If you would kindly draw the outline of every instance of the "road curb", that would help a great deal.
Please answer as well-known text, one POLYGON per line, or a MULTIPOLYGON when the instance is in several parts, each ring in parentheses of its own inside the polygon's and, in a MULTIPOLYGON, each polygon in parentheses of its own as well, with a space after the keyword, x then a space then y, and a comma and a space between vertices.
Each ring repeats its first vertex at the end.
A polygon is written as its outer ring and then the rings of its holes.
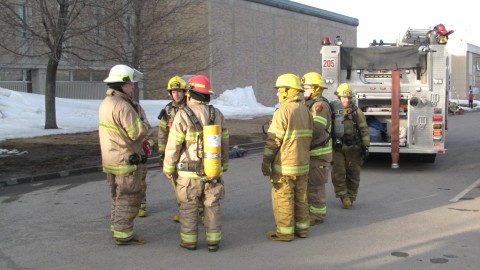
MULTIPOLYGON (((50 173, 35 175, 23 177, 13 178, 2 180, 0 180, 0 188, 22 184, 25 184, 37 182, 62 178, 72 176, 90 173, 102 172, 102 166, 100 165, 98 166, 88 167, 76 169, 62 171, 50 173)), ((149 158, 147 165, 152 164, 158 163, 159 157, 149 158)))
MULTIPOLYGON (((102 172, 102 166, 101 165, 97 166, 89 167, 75 169, 43 174, 29 176, 16 178, 4 179, 0 180, 0 188, 22 184, 25 184, 43 181, 56 179, 89 173, 102 172)), ((255 143, 249 143, 238 145, 236 146, 240 147, 243 154, 237 154, 234 156, 230 156, 230 158, 234 158, 242 156, 248 151, 243 152, 243 146, 249 150, 247 151, 255 150, 262 148, 263 149, 264 142, 257 142, 255 143)), ((150 169, 162 167, 158 164, 159 162, 159 157, 152 157, 148 158, 147 165, 150 169)), ((231 149, 235 149, 232 145, 231 149)))
POLYGON ((89 167, 64 171, 57 172, 44 174, 28 176, 26 177, 12 178, 5 180, 0 180, 0 187, 4 187, 16 185, 21 184, 25 184, 37 182, 41 181, 50 180, 71 176, 84 174, 88 173, 99 172, 103 171, 101 166, 96 166, 94 167, 89 167))

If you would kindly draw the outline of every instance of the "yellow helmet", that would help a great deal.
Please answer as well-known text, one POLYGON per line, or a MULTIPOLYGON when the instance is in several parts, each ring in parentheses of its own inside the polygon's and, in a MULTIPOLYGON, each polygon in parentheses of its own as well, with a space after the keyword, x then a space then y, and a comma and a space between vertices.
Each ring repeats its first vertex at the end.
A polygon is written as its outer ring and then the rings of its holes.
POLYGON ((284 87, 285 88, 289 88, 296 89, 300 91, 304 91, 303 90, 300 85, 300 81, 297 75, 288 73, 289 74, 284 74, 279 76, 277 79, 275 88, 280 88, 284 87))
POLYGON ((310 73, 306 73, 301 79, 301 84, 303 85, 307 85, 318 86, 323 89, 327 89, 324 85, 323 79, 321 75, 322 74, 320 74, 316 72, 308 72, 310 73))
POLYGON ((168 82, 167 90, 169 91, 174 90, 180 89, 181 90, 185 90, 186 88, 186 82, 179 76, 173 76, 168 82))
POLYGON ((350 85, 346 83, 344 83, 340 85, 339 86, 337 89, 335 94, 339 97, 351 97, 353 96, 352 91, 352 89, 350 85))

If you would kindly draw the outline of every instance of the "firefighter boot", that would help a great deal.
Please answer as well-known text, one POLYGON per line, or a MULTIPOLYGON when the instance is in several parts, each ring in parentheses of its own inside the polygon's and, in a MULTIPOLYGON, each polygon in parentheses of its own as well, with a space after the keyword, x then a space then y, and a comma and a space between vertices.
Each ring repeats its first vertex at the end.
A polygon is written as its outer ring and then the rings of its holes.
POLYGON ((293 240, 294 239, 294 235, 292 234, 281 234, 277 232, 273 231, 271 231, 267 233, 267 238, 274 241, 284 241, 288 242, 293 240))
POLYGON ((218 251, 219 247, 219 243, 215 243, 217 244, 208 244, 208 251, 210 252, 214 252, 218 251))
POLYGON ((179 214, 177 214, 173 216, 172 220, 177 223, 179 223, 180 218, 179 215, 179 214))
POLYGON ((127 240, 123 239, 115 238, 116 245, 122 246, 125 245, 141 245, 145 244, 145 241, 143 237, 141 237, 135 236, 127 240))
POLYGON ((146 204, 145 202, 142 202, 140 206, 139 210, 137 214, 138 217, 147 217, 146 204))
POLYGON ((184 248, 188 250, 196 250, 196 243, 189 243, 182 241, 180 243, 180 247, 184 248))
POLYGON ((147 217, 147 213, 146 209, 142 209, 140 208, 137 215, 139 217, 147 217))
POLYGON ((347 209, 351 208, 352 206, 352 202, 350 198, 348 197, 343 197, 341 198, 342 204, 342 208, 347 209))
POLYGON ((295 230, 295 235, 300 238, 307 238, 308 236, 308 230, 297 230, 296 232, 295 230))
POLYGON ((310 226, 315 226, 315 225, 323 223, 324 221, 323 215, 310 215, 309 220, 310 218, 310 226))

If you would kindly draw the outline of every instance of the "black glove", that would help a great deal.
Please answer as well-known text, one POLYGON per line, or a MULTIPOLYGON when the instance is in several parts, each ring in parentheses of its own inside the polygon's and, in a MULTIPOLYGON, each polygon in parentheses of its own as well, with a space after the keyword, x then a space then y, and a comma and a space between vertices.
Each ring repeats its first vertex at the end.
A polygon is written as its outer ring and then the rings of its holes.
POLYGON ((369 150, 367 146, 363 146, 361 151, 361 155, 363 159, 364 160, 368 159, 369 155, 369 150))
POLYGON ((159 156, 159 163, 161 167, 163 167, 164 157, 163 153, 162 155, 161 153, 159 156))
POLYGON ((264 176, 270 176, 271 174, 271 163, 267 162, 263 161, 265 162, 262 162, 262 164, 261 169, 264 176))
POLYGON ((342 150, 343 144, 342 140, 340 139, 336 139, 334 143, 333 148, 335 151, 340 152, 342 150))

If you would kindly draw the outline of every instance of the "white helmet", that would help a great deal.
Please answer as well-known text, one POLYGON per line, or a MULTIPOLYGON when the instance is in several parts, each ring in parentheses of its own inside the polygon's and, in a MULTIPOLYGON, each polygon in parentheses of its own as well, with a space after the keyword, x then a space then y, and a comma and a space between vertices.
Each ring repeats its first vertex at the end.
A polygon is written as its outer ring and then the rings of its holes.
POLYGON ((126 82, 130 81, 131 82, 138 82, 143 76, 143 74, 137 70, 125 65, 116 65, 110 69, 109 76, 104 81, 105 83, 126 82))

